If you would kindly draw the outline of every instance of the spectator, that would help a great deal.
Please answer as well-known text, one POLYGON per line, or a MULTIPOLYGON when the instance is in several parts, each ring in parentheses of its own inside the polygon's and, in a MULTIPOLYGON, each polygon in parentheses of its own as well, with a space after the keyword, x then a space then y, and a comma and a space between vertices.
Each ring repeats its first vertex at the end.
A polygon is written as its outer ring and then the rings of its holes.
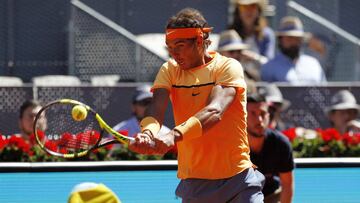
POLYGON ((301 48, 304 37, 309 34, 304 32, 302 23, 298 17, 288 16, 282 19, 277 33, 278 39, 279 52, 274 59, 263 65, 261 71, 261 80, 269 82, 289 82, 295 84, 314 84, 324 82, 326 81, 325 75, 317 59, 308 55, 306 55, 301 52, 301 48))
POLYGON ((264 96, 265 96, 266 102, 267 102, 269 107, 268 110, 270 117, 269 126, 267 126, 271 129, 275 129, 281 131, 290 128, 289 124, 284 122, 281 118, 281 113, 285 111, 291 104, 291 102, 283 98, 283 96, 279 88, 274 84, 266 84, 263 86, 259 87, 258 93, 264 96))
POLYGON ((350 131, 355 132, 360 132, 360 123, 357 119, 359 115, 360 109, 360 105, 356 101, 355 97, 350 91, 346 90, 339 90, 331 99, 331 105, 324 109, 329 119, 331 126, 337 130, 341 134, 343 134, 350 131))
POLYGON ((263 191, 265 197, 264 202, 267 203, 279 202, 284 203, 291 203, 294 192, 294 179, 293 175, 294 163, 291 145, 288 139, 279 131, 267 128, 269 120, 268 105, 265 99, 262 95, 256 93, 254 94, 250 94, 247 99, 248 125, 247 129, 251 153, 250 152, 251 161, 257 166, 259 171, 265 175, 266 179, 263 191))
MULTIPOLYGON (((25 141, 30 142, 29 137, 34 133, 33 128, 34 121, 37 114, 40 110, 42 108, 41 104, 37 101, 33 100, 27 100, 22 104, 20 108, 19 121, 19 125, 20 133, 16 134, 16 136, 21 136, 25 141)), ((41 120, 39 120, 39 124, 38 129, 44 130, 45 131, 47 125, 45 116, 41 114, 41 120)))
POLYGON ((84 183, 77 184, 72 190, 70 195, 68 199, 68 203, 121 203, 120 199, 117 196, 113 191, 103 184, 99 184, 91 182, 82 182, 84 183))
POLYGON ((269 59, 273 59, 275 52, 275 36, 273 30, 267 26, 266 19, 262 15, 267 5, 267 0, 235 0, 235 10, 233 14, 231 25, 230 24, 229 29, 233 29, 237 31, 245 43, 249 45, 249 50, 254 52, 269 59))
POLYGON ((181 180, 176 190, 177 196, 181 197, 183 202, 241 202, 254 203, 263 201, 262 186, 263 175, 254 169, 249 156, 249 148, 246 131, 246 86, 244 79, 242 67, 237 60, 223 56, 215 52, 208 52, 210 28, 203 16, 197 9, 187 8, 182 10, 177 14, 169 19, 166 28, 166 42, 170 54, 172 58, 163 64, 158 73, 152 88, 154 92, 154 99, 147 110, 147 116, 141 122, 142 132, 137 135, 134 142, 130 142, 129 149, 141 154, 164 154, 176 144, 178 148, 178 176, 181 180), (164 136, 158 134, 169 99, 171 99, 176 127, 164 136))
POLYGON ((334 53, 330 53, 335 46, 334 43, 333 45, 334 40, 332 40, 327 36, 323 34, 319 33, 312 33, 309 39, 308 41, 307 39, 306 53, 315 58, 319 61, 322 67, 326 73, 329 73, 334 65, 334 59, 330 58, 330 55, 334 53))
POLYGON ((261 64, 261 58, 264 58, 254 52, 248 50, 249 46, 243 42, 241 38, 235 30, 226 30, 220 33, 218 45, 218 52, 224 56, 236 59, 236 60, 240 61, 243 66, 246 79, 250 79, 256 81, 260 81, 260 73, 259 69, 261 64))
MULTIPOLYGON (((133 115, 133 116, 126 120, 119 123, 112 128, 116 131, 125 131, 128 135, 132 137, 136 135, 136 134, 140 132, 140 128, 139 123, 144 117, 146 108, 148 107, 152 100, 153 95, 150 90, 151 86, 147 84, 145 84, 137 87, 133 95, 132 100, 131 108, 133 115)), ((162 126, 159 133, 164 134, 168 133, 171 130, 163 124, 162 126)))

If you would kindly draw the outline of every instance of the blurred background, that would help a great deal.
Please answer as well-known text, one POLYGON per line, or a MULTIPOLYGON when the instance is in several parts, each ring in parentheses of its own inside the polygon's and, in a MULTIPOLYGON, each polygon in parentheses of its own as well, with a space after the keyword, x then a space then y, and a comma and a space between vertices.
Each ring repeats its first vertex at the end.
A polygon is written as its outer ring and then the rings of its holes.
MULTIPOLYGON (((231 22, 235 7, 232 0, 0 0, 0 162, 25 162, 23 163, 3 163, 0 168, 0 202, 50 202, 65 202, 67 196, 75 184, 86 181, 102 182, 108 185, 126 202, 141 202, 146 198, 147 202, 180 202, 173 192, 178 181, 175 175, 177 166, 176 161, 158 165, 139 163, 138 171, 125 171, 138 168, 124 160, 142 160, 163 159, 159 157, 137 157, 124 148, 118 148, 119 152, 113 152, 108 156, 109 150, 98 151, 76 161, 98 160, 103 162, 93 164, 89 162, 77 163, 68 161, 65 165, 57 165, 51 162, 64 161, 48 155, 35 147, 25 150, 24 143, 12 141, 20 132, 20 108, 26 100, 39 100, 43 104, 61 98, 71 98, 87 104, 97 111, 111 127, 132 116, 132 96, 137 87, 145 83, 151 84, 162 64, 169 58, 164 41, 165 24, 169 17, 186 7, 192 7, 201 11, 214 30, 210 37, 212 43, 209 49, 216 51, 220 33, 225 30, 231 22), (144 187, 149 194, 137 195, 138 187, 144 187), (121 160, 121 163, 109 163, 103 160, 121 160)), ((359 168, 360 147, 360 132, 351 138, 357 138, 355 144, 344 141, 333 131, 326 131, 321 129, 331 129, 331 124, 324 110, 332 104, 331 99, 338 90, 349 90, 360 104, 360 0, 262 0, 267 3, 263 13, 269 27, 276 31, 282 18, 289 15, 300 17, 304 26, 304 30, 311 33, 313 38, 305 39, 302 49, 307 53, 312 53, 310 43, 320 42, 325 54, 319 60, 328 82, 314 85, 296 85, 288 83, 276 83, 284 97, 291 105, 281 113, 281 119, 288 124, 290 134, 294 134, 292 145, 296 159, 295 182, 296 194, 293 202, 358 202, 360 177, 359 168), (303 157, 340 157, 333 160, 322 158, 312 160, 300 159, 303 157), (307 129, 320 129, 320 133, 307 129)), ((174 127, 171 108, 169 104, 165 117, 164 124, 170 128, 174 127)), ((259 80, 256 85, 265 85, 259 80)), ((359 122, 360 109, 356 117, 359 122)))
MULTIPOLYGON (((13 133, 17 126, 19 106, 26 100, 34 98, 44 103, 56 99, 68 97, 82 101, 93 107, 112 125, 130 116, 131 93, 139 83, 152 82, 159 68, 168 58, 164 43, 163 33, 167 19, 181 9, 187 7, 193 7, 202 11, 209 24, 215 28, 212 37, 213 45, 217 44, 218 34, 227 28, 234 8, 229 0, 154 0, 150 1, 130 0, 72 0, 0 0, 0 133, 5 134, 13 133)), ((344 0, 295 0, 291 1, 269 0, 265 13, 269 26, 276 30, 281 18, 287 15, 296 15, 302 20, 305 30, 323 38, 327 51, 327 58, 322 65, 329 83, 325 85, 309 86, 294 86, 287 84, 279 84, 285 98, 291 101, 292 105, 283 117, 292 120, 296 125, 308 128, 315 128, 328 125, 322 110, 329 103, 329 99, 334 92, 340 89, 349 89, 358 99, 360 95, 359 85, 360 75, 360 11, 360 1, 344 0)), ((165 123, 169 126, 173 126, 170 108, 165 123)), ((212 45, 209 49, 216 49, 212 45)))

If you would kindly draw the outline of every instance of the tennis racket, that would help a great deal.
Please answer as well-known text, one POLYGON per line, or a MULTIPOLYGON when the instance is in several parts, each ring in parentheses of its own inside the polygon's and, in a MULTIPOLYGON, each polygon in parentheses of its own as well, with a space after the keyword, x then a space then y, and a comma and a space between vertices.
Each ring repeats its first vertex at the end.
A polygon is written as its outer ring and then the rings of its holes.
POLYGON ((127 144, 129 140, 134 140, 134 138, 123 135, 109 127, 96 111, 87 105, 75 100, 67 99, 61 99, 59 100, 53 101, 47 104, 37 113, 33 127, 36 140, 42 149, 52 155, 67 158, 72 158, 81 157, 86 155, 93 150, 111 144, 118 143, 127 144), (83 110, 86 110, 87 114, 83 119, 75 119, 72 113, 75 106, 79 107, 79 104, 83 110), (109 138, 104 138, 104 131, 114 136, 109 138))

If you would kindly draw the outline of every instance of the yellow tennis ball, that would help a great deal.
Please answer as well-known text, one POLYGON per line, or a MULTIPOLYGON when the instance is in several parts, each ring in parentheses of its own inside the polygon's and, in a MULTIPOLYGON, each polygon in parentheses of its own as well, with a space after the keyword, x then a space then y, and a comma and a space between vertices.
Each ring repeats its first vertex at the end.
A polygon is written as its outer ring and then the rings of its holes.
POLYGON ((86 119, 87 115, 87 110, 84 106, 80 105, 77 105, 72 108, 72 118, 77 121, 81 121, 85 119, 86 119))

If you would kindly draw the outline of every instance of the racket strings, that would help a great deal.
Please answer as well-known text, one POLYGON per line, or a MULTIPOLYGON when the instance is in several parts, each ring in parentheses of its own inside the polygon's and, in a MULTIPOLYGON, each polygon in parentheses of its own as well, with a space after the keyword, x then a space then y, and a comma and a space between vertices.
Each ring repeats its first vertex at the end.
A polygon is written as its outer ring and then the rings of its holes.
POLYGON ((44 111, 45 115, 47 126, 45 130, 41 133, 37 133, 42 138, 38 138, 44 147, 53 152, 63 154, 74 154, 79 153, 90 150, 97 144, 101 137, 100 134, 101 130, 96 119, 94 114, 89 111, 87 116, 84 120, 80 121, 75 121, 72 117, 71 113, 73 106, 72 104, 62 104, 58 103, 60 104, 55 104, 49 107, 44 111))

